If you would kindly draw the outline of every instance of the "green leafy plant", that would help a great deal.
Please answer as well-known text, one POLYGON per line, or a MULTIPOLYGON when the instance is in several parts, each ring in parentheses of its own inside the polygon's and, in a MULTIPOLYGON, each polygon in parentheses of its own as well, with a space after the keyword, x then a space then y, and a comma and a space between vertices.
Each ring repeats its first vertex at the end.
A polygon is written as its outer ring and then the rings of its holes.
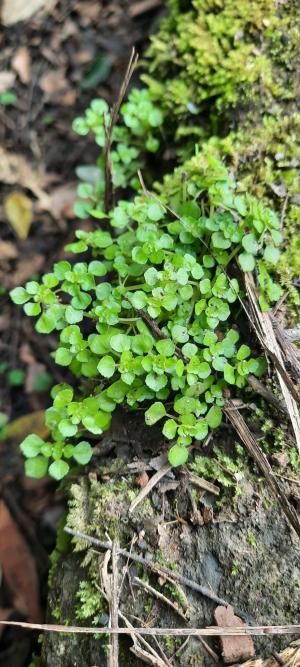
MULTIPOLYGON (((155 186, 155 195, 143 189, 133 198, 121 199, 108 213, 104 209, 104 149, 98 161, 97 183, 79 186, 79 195, 87 199, 77 213, 83 217, 89 214, 98 220, 93 231, 76 230, 76 240, 65 248, 70 253, 84 255, 78 262, 61 261, 55 264, 52 272, 44 275, 41 282, 31 281, 11 292, 12 301, 23 306, 27 316, 37 316, 36 330, 47 335, 55 330, 60 331, 60 341, 54 356, 57 364, 68 368, 76 379, 77 389, 66 383, 57 385, 52 390, 53 406, 46 411, 46 422, 51 431, 53 442, 44 442, 31 435, 20 446, 27 459, 26 468, 28 474, 39 477, 47 471, 58 480, 68 473, 70 457, 83 464, 88 462, 93 450, 85 439, 89 434, 99 436, 110 426, 112 414, 118 405, 126 405, 133 411, 145 405, 145 421, 149 427, 161 421, 163 437, 170 442, 169 461, 174 466, 185 463, 192 440, 203 441, 210 430, 221 424, 225 389, 231 387, 244 388, 249 372, 260 376, 266 367, 263 360, 251 356, 251 349, 241 341, 236 322, 241 305, 244 271, 257 270, 261 307, 266 308, 282 294, 280 288, 272 279, 270 271, 277 260, 281 234, 275 213, 249 194, 236 194, 237 185, 223 164, 209 154, 198 154, 155 186)), ((146 149, 153 149, 153 131, 162 123, 162 116, 149 99, 149 92, 133 90, 122 110, 124 125, 113 128, 114 147, 111 154, 114 187, 136 186, 134 175, 146 149), (127 153, 127 160, 120 159, 120 144, 127 153)), ((105 101, 95 100, 83 119, 77 119, 73 127, 84 136, 91 128, 102 150, 105 143, 105 126, 109 112, 105 101)))

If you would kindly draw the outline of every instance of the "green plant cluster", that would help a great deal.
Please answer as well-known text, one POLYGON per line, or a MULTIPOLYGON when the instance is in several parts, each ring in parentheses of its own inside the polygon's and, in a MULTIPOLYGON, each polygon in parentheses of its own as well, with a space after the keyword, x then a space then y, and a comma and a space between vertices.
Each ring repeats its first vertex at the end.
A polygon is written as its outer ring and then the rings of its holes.
MULTIPOLYGON (((163 113, 160 107, 151 100, 150 94, 147 88, 140 89, 134 88, 129 94, 127 102, 123 103, 120 110, 121 123, 113 126, 112 133, 112 141, 114 146, 110 153, 113 187, 124 188, 129 186, 137 191, 140 185, 137 176, 138 169, 144 166, 144 154, 157 152, 160 146, 160 129, 163 123, 163 113)), ((82 181, 78 187, 78 200, 75 205, 75 214, 80 218, 85 218, 91 215, 97 218, 99 212, 94 207, 104 194, 105 184, 105 156, 102 150, 96 166, 79 168, 78 174, 82 181)), ((81 136, 85 136, 91 131, 94 135, 96 144, 103 149, 109 129, 111 118, 111 113, 105 99, 94 99, 86 111, 85 116, 76 118, 73 123, 73 130, 81 136)))
MULTIPOLYGON (((79 262, 61 261, 54 265, 53 272, 44 275, 41 282, 31 281, 13 290, 11 296, 15 303, 22 304, 27 315, 38 316, 36 331, 47 334, 55 330, 60 331, 60 342, 55 354, 56 363, 71 370, 80 385, 77 392, 67 383, 54 386, 52 391, 53 405, 46 411, 46 422, 51 431, 53 442, 45 442, 31 435, 21 445, 27 459, 27 473, 40 477, 47 471, 60 480, 69 470, 68 458, 85 464, 93 452, 86 440, 87 434, 100 435, 110 426, 112 414, 117 405, 124 404, 135 410, 146 403, 145 421, 150 427, 162 419, 162 434, 171 444, 169 459, 171 464, 178 465, 187 460, 189 447, 194 439, 202 441, 211 429, 220 426, 225 387, 244 387, 248 373, 260 375, 264 370, 264 361, 251 357, 250 347, 242 343, 235 323, 241 304, 242 289, 241 276, 244 271, 257 270, 261 307, 265 309, 280 296, 281 290, 271 277, 272 268, 277 264, 281 239, 280 226, 275 213, 252 196, 236 194, 236 184, 227 169, 211 155, 196 156, 165 179, 158 189, 159 196, 143 191, 132 199, 120 200, 108 214, 104 213, 103 191, 98 191, 90 213, 102 222, 92 231, 77 230, 77 240, 66 247, 71 254, 85 254, 79 262)), ((123 105, 123 115, 135 118, 132 91, 128 105, 123 105)), ((92 104, 91 108, 102 109, 102 100, 92 104)), ((103 128, 103 114, 99 112, 99 127, 103 128)), ((139 110, 140 90, 135 104, 139 110)))

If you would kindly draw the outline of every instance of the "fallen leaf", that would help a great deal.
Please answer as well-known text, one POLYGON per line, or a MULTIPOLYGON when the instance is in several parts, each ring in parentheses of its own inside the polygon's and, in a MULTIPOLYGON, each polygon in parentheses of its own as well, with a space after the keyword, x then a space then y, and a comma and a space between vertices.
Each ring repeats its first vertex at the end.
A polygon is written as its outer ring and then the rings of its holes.
POLYGON ((56 0, 4 0, 2 4, 1 17, 1 21, 5 26, 9 26, 19 22, 24 21, 31 17, 38 11, 42 9, 48 11, 53 8, 56 3, 56 0))
POLYGON ((7 586, 12 596, 14 608, 26 617, 29 622, 39 622, 41 619, 41 614, 39 594, 39 583, 34 559, 30 550, 18 527, 4 502, 0 500, 0 561, 4 579, 7 586))
POLYGON ((33 214, 32 201, 27 196, 20 192, 15 191, 8 195, 4 201, 4 210, 8 220, 19 238, 26 239, 33 221, 33 214))
POLYGON ((43 189, 46 182, 46 175, 42 172, 34 171, 25 158, 18 154, 8 152, 4 148, 0 147, 0 181, 11 185, 16 184, 30 190, 38 199, 41 207, 49 205, 49 196, 43 189))
POLYGON ((50 96, 53 96, 59 93, 66 92, 69 86, 68 82, 65 76, 64 70, 58 70, 60 69, 47 72, 43 74, 39 81, 39 86, 43 92, 50 96))
POLYGON ((45 414, 44 410, 38 410, 40 411, 33 412, 18 418, 6 426, 5 431, 5 439, 17 439, 20 441, 30 434, 34 433, 43 439, 48 437, 49 433, 49 429, 45 424, 45 414))
POLYGON ((2 260, 9 260, 14 259, 17 257, 18 253, 16 248, 14 244, 10 242, 0 240, 0 256, 2 260))
POLYGON ((77 187, 75 183, 69 183, 59 186, 53 189, 50 196, 49 212, 57 219, 61 218, 61 217, 65 218, 70 219, 74 218, 74 204, 76 200, 77 196, 77 187))
POLYGON ((27 84, 30 80, 31 62, 31 58, 29 50, 26 46, 20 46, 17 50, 12 60, 12 66, 18 76, 20 80, 23 84, 27 84))
POLYGON ((39 377, 45 373, 46 369, 45 365, 40 363, 36 362, 30 365, 29 365, 27 370, 25 384, 25 392, 28 394, 35 393, 38 382, 39 377))
POLYGON ((14 72, 8 71, 2 71, 4 72, 0 72, 0 93, 5 92, 13 86, 15 81, 15 76, 14 72))

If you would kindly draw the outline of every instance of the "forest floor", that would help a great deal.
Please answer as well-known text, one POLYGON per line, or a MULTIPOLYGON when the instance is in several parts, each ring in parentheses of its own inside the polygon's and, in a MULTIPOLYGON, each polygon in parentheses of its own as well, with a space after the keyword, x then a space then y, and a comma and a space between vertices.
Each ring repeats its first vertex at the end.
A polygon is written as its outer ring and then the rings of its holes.
MULTIPOLYGON (((164 3, 157 0, 131 2, 88 0, 63 0, 52 4, 50 11, 37 13, 23 22, 15 22, 13 1, 9 8, 9 25, 0 26, 0 185, 1 194, 0 217, 0 299, 1 303, 0 326, 0 426, 1 430, 0 453, 1 468, 0 485, 0 559, 2 572, 0 594, 0 619, 42 621, 45 617, 46 588, 50 554, 55 544, 57 522, 64 512, 64 498, 50 479, 35 480, 24 478, 23 463, 18 444, 29 432, 45 433, 43 414, 49 403, 49 387, 62 379, 51 357, 56 338, 36 335, 32 322, 10 301, 9 290, 50 268, 54 261, 65 257, 63 247, 74 234, 73 204, 76 196, 76 169, 79 165, 92 164, 97 156, 97 147, 74 134, 71 127, 74 117, 80 115, 94 97, 103 97, 110 103, 115 100, 133 46, 142 54, 147 43, 149 33, 153 31, 164 3)), ((12 629, 1 630, 0 667, 22 667, 29 664, 32 650, 36 641, 32 634, 19 633, 12 629), (16 652, 16 639, 20 648, 16 652)))
MULTIPOLYGON (((110 104, 116 99, 133 46, 141 55, 166 8, 163 0, 53 0, 51 8, 21 22, 0 27, 0 259, 0 467, 0 555, 1 571, 0 594, 0 620, 25 620, 35 624, 46 620, 47 578, 60 519, 65 516, 66 502, 64 494, 50 478, 35 480, 25 477, 19 443, 30 432, 45 436, 44 413, 50 402, 49 393, 52 384, 71 379, 56 366, 51 355, 56 346, 56 335, 41 336, 35 332, 33 323, 10 301, 9 290, 46 271, 57 261, 67 257, 63 247, 70 242, 79 223, 73 217, 78 168, 96 163, 98 148, 86 137, 78 137, 72 130, 72 122, 95 97, 104 97, 110 104)), ((129 503, 167 463, 160 454, 160 442, 156 429, 144 431, 143 417, 139 424, 120 411, 92 463, 88 474, 74 489, 73 519, 76 526, 76 505, 86 504, 88 517, 101 510, 98 538, 112 522, 120 522, 124 544, 131 544, 149 561, 160 558, 193 581, 203 581, 239 609, 248 624, 297 623, 295 581, 300 592, 299 547, 294 533, 263 482, 252 463, 249 479, 244 479, 238 466, 229 475, 240 481, 239 494, 222 504, 191 483, 190 471, 167 471, 132 515, 129 503), (215 506, 217 518, 212 521, 215 506)), ((85 641, 48 634, 43 650, 48 652, 47 667, 71 667, 96 664, 100 644, 91 637, 85 641)), ((50 591, 49 604, 53 619, 60 599, 60 619, 78 620, 74 609, 70 610, 70 598, 75 598, 81 575, 79 554, 68 554, 50 591)), ((122 613, 142 616, 145 624, 177 627, 178 618, 162 599, 149 602, 149 595, 134 596, 129 575, 121 595, 122 613)), ((37 635, 19 629, 0 629, 0 667, 28 667, 32 653, 39 652, 37 635)), ((192 638, 185 651, 166 642, 162 646, 170 665, 210 665, 219 660, 221 651, 216 641, 208 649, 192 638), (191 662, 196 654, 200 662, 191 662)), ((192 620, 180 619, 183 627, 193 622, 195 628, 211 624, 216 603, 187 588, 186 601, 192 620)), ((283 487, 294 509, 300 506, 299 483, 284 479, 284 456, 277 452, 273 460, 283 472, 283 487)), ((212 442, 231 456, 238 436, 228 422, 212 442)), ((127 652, 120 659, 120 666, 145 664, 128 655, 128 643, 122 641, 127 652)), ((256 642, 255 649, 266 655, 272 650, 271 639, 256 642)), ((287 636, 276 644, 278 651, 290 642, 287 636)), ((159 590, 169 590, 164 579, 159 577, 159 590)), ((272 409, 276 424, 285 420, 272 409)), ((258 425, 255 435, 265 437, 258 425)), ((132 567, 132 580, 140 572, 132 567)), ((12 8, 15 0, 5 0, 12 8)), ((285 435, 290 430, 285 421, 285 435)), ((136 71, 132 83, 139 79, 136 71)))

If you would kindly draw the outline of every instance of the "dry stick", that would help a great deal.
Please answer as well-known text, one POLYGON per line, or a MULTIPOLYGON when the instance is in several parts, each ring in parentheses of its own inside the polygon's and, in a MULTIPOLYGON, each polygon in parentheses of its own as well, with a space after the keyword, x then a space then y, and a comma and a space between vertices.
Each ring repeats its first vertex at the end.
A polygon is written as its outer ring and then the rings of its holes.
POLYGON ((106 213, 112 208, 113 200, 112 166, 110 156, 112 141, 113 130, 118 118, 119 111, 129 83, 137 63, 138 57, 133 47, 127 68, 118 96, 117 100, 112 109, 110 120, 108 127, 104 123, 105 139, 104 153, 105 173, 105 211, 106 213))
POLYGON ((151 491, 156 484, 171 470, 171 466, 168 464, 166 464, 152 476, 144 488, 140 492, 131 504, 129 508, 129 513, 132 513, 136 507, 140 504, 151 491))
POLYGON ((299 394, 290 377, 284 367, 284 360, 278 343, 277 342, 271 319, 268 313, 262 313, 259 307, 256 296, 256 290, 252 274, 245 272, 245 284, 251 307, 255 321, 255 330, 259 340, 267 353, 271 358, 275 365, 284 399, 287 407, 294 432, 298 452, 300 453, 300 417, 296 401, 300 402, 299 394))
MULTIPOLYGON (((119 555, 139 563, 159 576, 163 576, 165 575, 174 582, 175 581, 197 592, 210 599, 218 605, 234 607, 237 615, 243 618, 247 618, 246 614, 235 607, 230 602, 219 597, 206 587, 202 586, 186 577, 159 564, 148 561, 136 554, 121 548, 118 551, 119 555)), ((64 530, 75 537, 99 547, 103 550, 111 550, 112 546, 110 543, 105 543, 95 538, 72 529, 66 526, 64 530)))
POLYGON ((260 469, 265 477, 271 489, 277 500, 281 504, 283 511, 300 538, 300 523, 296 512, 292 505, 289 502, 285 494, 273 473, 272 469, 266 457, 260 448, 253 435, 249 429, 241 414, 236 410, 232 410, 232 401, 228 400, 223 409, 228 418, 236 430, 242 441, 260 469))
MULTIPOLYGON (((118 553, 119 545, 117 541, 118 540, 114 540, 112 546, 112 565, 111 588, 111 626, 114 630, 118 628, 119 595, 118 588, 118 553)), ((119 643, 117 634, 113 634, 112 637, 111 648, 109 654, 109 660, 108 667, 118 667, 119 661, 118 662, 119 650, 119 643)))
POLYGON ((178 615, 186 621, 186 616, 184 612, 180 609, 179 605, 173 602, 168 598, 158 591, 153 587, 144 581, 138 578, 139 577, 134 577, 133 582, 135 584, 149 592, 156 597, 172 608, 178 615))
POLYGON ((197 637, 208 636, 259 636, 282 635, 289 635, 300 634, 300 624, 292 625, 250 626, 219 627, 215 626, 204 628, 160 628, 138 627, 133 629, 126 627, 111 628, 105 627, 89 627, 67 626, 55 624, 43 624, 0 620, 0 625, 19 627, 26 629, 69 634, 106 634, 131 635, 133 631, 137 634, 148 636, 193 636, 197 637))
MULTIPOLYGON (((149 327, 156 338, 161 339, 166 339, 169 337, 163 333, 155 321, 149 316, 147 312, 142 309, 136 309, 137 313, 145 322, 149 327)), ((175 346, 175 354, 185 362, 183 363, 188 363, 188 361, 178 346, 175 346)))
POLYGON ((211 493, 217 496, 219 496, 220 492, 220 488, 195 474, 188 471, 187 475, 190 482, 195 486, 196 486, 201 489, 211 493))
MULTIPOLYGON (((139 635, 119 608, 118 609, 118 616, 121 618, 128 628, 132 629, 131 638, 136 646, 137 639, 153 653, 153 655, 159 658, 155 651, 142 636, 139 635)), ((107 572, 107 562, 104 566, 105 572, 102 572, 102 577, 104 581, 104 589, 98 587, 99 591, 109 604, 110 596, 108 575, 107 572)), ((157 663, 158 667, 167 667, 163 664, 157 663)), ((114 636, 118 636, 119 633, 114 633, 113 637, 114 636)))
POLYGON ((271 322, 273 327, 276 338, 278 342, 286 364, 290 368, 292 368, 293 374, 297 381, 300 377, 300 351, 293 343, 286 334, 285 330, 274 316, 270 315, 271 322))
MULTIPOLYGON (((143 649, 138 648, 137 640, 147 648, 147 656, 149 660, 149 654, 154 662, 150 663, 156 665, 156 667, 167 667, 155 650, 136 630, 132 625, 124 614, 119 610, 119 617, 123 620, 127 627, 131 629, 132 631, 131 637, 134 644, 134 647, 131 648, 131 651, 135 653, 137 657, 141 657, 141 655, 137 655, 138 652, 142 653, 143 649)), ((145 654, 142 656, 145 658, 145 654)))
POLYGON ((249 375, 247 378, 248 383, 253 390, 257 393, 261 395, 265 400, 282 413, 289 415, 286 405, 279 399, 268 389, 253 375, 249 375))

